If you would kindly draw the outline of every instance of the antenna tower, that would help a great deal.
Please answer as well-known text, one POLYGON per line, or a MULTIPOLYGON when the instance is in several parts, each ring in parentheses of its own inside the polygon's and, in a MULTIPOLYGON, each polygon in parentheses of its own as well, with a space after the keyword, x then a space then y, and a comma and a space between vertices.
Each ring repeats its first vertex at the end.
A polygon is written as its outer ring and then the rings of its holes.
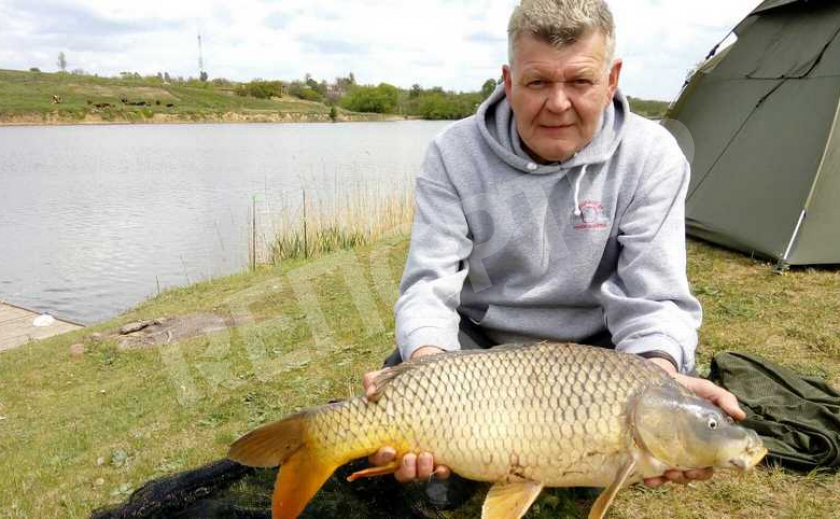
POLYGON ((202 45, 202 38, 200 32, 198 32, 198 48, 199 52, 198 65, 200 74, 203 75, 204 71, 204 65, 202 45))

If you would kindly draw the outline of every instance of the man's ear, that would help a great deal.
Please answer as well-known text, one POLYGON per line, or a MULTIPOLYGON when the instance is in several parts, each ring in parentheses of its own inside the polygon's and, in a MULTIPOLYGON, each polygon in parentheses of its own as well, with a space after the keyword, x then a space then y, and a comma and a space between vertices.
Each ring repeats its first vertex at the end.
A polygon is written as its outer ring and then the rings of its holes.
POLYGON ((511 97, 512 79, 512 73, 511 69, 509 65, 503 65, 502 70, 506 96, 509 98, 511 97))
POLYGON ((622 70, 623 62, 621 59, 615 59, 612 68, 609 74, 609 82, 608 91, 610 100, 613 99, 615 94, 618 87, 621 70, 622 70))

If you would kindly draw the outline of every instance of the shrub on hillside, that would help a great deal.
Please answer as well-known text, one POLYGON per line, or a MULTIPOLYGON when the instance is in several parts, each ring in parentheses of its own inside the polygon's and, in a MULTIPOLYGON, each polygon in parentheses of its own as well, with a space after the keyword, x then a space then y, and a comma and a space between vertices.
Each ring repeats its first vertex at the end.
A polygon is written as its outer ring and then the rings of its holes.
POLYGON ((255 80, 248 83, 244 83, 237 86, 236 92, 239 96, 248 97, 253 97, 261 99, 269 99, 272 97, 282 97, 284 92, 284 87, 282 81, 271 81, 255 80))
POLYGON ((341 100, 340 105, 344 108, 352 111, 361 112, 386 113, 395 113, 397 108, 400 95, 398 87, 382 83, 376 87, 370 86, 356 86, 351 89, 345 97, 341 100))

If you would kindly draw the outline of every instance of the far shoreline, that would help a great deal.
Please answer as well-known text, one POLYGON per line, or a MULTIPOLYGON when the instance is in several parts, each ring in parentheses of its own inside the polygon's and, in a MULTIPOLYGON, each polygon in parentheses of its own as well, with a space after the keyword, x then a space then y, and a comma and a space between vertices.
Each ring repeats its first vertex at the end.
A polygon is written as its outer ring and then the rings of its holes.
POLYGON ((145 117, 135 112, 130 112, 130 117, 124 117, 125 113, 103 118, 101 114, 89 113, 80 118, 64 115, 58 112, 49 112, 43 113, 33 112, 17 114, 0 113, 0 127, 53 126, 129 125, 202 124, 276 124, 323 123, 386 122, 394 122, 410 120, 424 120, 418 117, 393 114, 361 113, 341 113, 333 120, 328 113, 306 112, 275 112, 271 113, 227 112, 196 114, 178 114, 156 113, 149 117, 145 117))

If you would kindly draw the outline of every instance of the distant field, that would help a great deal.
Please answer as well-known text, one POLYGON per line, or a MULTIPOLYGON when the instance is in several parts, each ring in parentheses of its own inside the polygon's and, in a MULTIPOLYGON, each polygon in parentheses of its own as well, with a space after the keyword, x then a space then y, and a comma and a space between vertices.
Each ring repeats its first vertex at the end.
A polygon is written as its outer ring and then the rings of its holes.
POLYGON ((632 111, 637 114, 650 119, 660 119, 664 118, 671 103, 665 101, 641 99, 627 96, 632 111))
POLYGON ((206 115, 230 113, 263 114, 300 113, 327 115, 331 109, 324 104, 292 98, 274 99, 270 100, 237 96, 231 88, 196 81, 182 84, 168 84, 156 79, 117 79, 65 73, 49 73, 0 70, 0 120, 23 115, 56 115, 60 118, 82 120, 93 114, 104 120, 126 120, 151 119, 157 114, 167 114, 167 117, 189 119, 206 115), (146 102, 148 106, 134 106, 123 103, 123 98, 131 103, 146 102), (61 104, 53 103, 53 95, 61 97, 61 104), (106 103, 112 106, 98 108, 94 105, 106 103))

